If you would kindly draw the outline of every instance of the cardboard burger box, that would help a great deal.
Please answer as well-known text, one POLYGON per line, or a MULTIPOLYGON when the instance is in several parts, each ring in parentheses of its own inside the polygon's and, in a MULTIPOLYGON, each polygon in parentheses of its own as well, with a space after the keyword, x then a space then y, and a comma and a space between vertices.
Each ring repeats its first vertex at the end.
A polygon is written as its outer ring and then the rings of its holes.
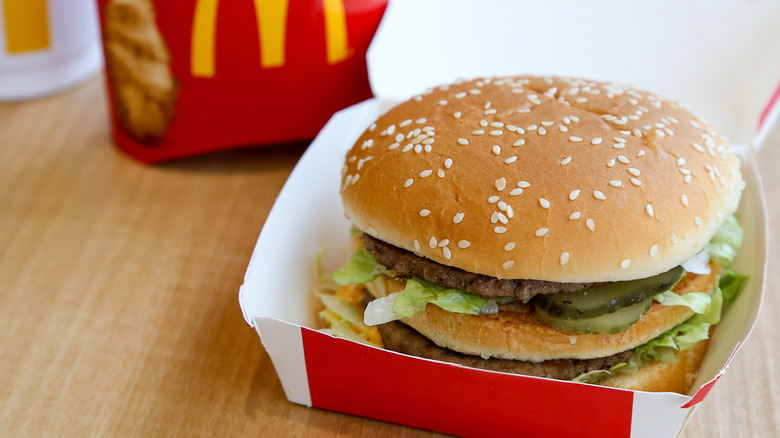
POLYGON ((372 87, 378 96, 337 113, 324 128, 293 171, 263 227, 238 296, 246 322, 256 329, 291 402, 463 436, 495 436, 522 430, 524 436, 673 437, 681 432, 691 414, 722 376, 755 325, 763 296, 767 247, 766 210, 755 155, 780 117, 780 42, 775 22, 780 16, 780 8, 767 2, 717 1, 705 10, 683 2, 661 1, 645 6, 625 6, 616 1, 588 3, 588 8, 573 0, 547 4, 503 5, 492 10, 468 1, 421 5, 399 0, 391 2, 368 55, 372 87), (514 74, 527 71, 570 75, 632 83, 688 102, 730 139, 741 160, 746 185, 737 214, 745 230, 744 244, 731 268, 752 277, 737 301, 725 307, 696 380, 688 394, 639 392, 479 370, 408 356, 319 333, 318 304, 312 293, 315 281, 312 262, 319 247, 326 246, 325 269, 332 271, 348 259, 349 222, 344 218, 339 194, 340 172, 345 154, 367 126, 401 99, 462 76, 514 74), (410 54, 409 47, 415 47, 415 69, 397 61, 410 54), (587 26, 589 32, 564 32, 560 29, 581 29, 587 26), (763 37, 761 51, 755 44, 763 37))
POLYGON ((142 162, 150 163, 235 147, 282 143, 313 138, 335 111, 371 97, 365 54, 388 0, 315 0, 292 2, 284 0, 98 0, 106 64, 106 74, 114 141, 118 147, 142 162))

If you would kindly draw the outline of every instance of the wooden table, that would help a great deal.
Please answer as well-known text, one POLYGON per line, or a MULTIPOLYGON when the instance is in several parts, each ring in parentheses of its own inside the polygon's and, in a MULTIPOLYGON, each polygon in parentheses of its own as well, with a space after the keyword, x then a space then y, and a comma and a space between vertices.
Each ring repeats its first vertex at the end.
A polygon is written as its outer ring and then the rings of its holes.
MULTIPOLYGON (((142 165, 111 147, 102 79, 96 78, 58 96, 21 103, 0 103, 0 436, 145 436, 180 435, 317 437, 342 436, 436 436, 430 432, 295 405, 287 402, 272 365, 255 332, 243 322, 236 295, 259 231, 282 185, 306 145, 238 150, 153 166, 142 165)), ((780 437, 780 331, 776 327, 780 297, 772 292, 780 286, 780 270, 771 264, 762 318, 750 340, 687 427, 685 437, 780 437)), ((780 147, 762 150, 762 170, 769 203, 771 229, 780 224, 780 174, 775 168, 780 161, 780 147)), ((775 260, 780 248, 774 246, 771 260, 775 260)))

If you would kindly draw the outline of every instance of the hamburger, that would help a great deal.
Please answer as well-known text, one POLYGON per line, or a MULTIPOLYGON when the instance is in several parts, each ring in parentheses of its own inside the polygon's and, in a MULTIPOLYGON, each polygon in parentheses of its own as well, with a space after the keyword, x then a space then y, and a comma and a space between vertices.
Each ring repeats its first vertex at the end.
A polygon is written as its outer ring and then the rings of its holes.
POLYGON ((333 332, 406 354, 496 371, 591 383, 637 390, 687 392, 705 354, 711 328, 719 321, 723 298, 733 299, 747 278, 727 269, 741 242, 742 230, 734 217, 744 185, 738 160, 725 139, 686 105, 634 87, 576 78, 517 76, 465 80, 431 89, 391 109, 368 128, 346 155, 340 188, 345 214, 352 223, 352 258, 333 275, 335 294, 321 294, 327 308, 322 314, 333 332))

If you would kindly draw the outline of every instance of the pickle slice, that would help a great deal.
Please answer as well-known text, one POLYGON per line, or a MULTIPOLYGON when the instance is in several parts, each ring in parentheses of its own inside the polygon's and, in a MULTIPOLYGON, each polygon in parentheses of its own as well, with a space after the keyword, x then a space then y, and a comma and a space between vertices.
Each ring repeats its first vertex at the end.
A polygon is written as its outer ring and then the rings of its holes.
POLYGON ((620 308, 614 312, 605 314, 589 319, 568 320, 552 317, 543 309, 536 307, 536 318, 541 322, 550 326, 555 329, 574 334, 614 334, 623 332, 627 330, 647 312, 653 301, 653 297, 651 296, 642 301, 630 306, 620 308))
POLYGON ((612 314, 624 308, 632 307, 638 304, 652 301, 652 297, 667 290, 671 290, 685 274, 685 270, 678 266, 666 272, 649 278, 628 281, 604 283, 573 293, 551 294, 538 295, 533 298, 537 311, 537 315, 542 314, 547 318, 570 321, 577 320, 592 320, 603 315, 612 314))

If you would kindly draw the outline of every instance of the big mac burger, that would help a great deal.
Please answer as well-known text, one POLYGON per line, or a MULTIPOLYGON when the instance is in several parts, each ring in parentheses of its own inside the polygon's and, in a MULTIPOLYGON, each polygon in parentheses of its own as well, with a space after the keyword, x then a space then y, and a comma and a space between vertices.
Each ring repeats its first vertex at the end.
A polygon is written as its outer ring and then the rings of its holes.
POLYGON ((724 138, 685 105, 633 87, 573 78, 520 76, 471 80, 433 88, 393 108, 371 125, 347 154, 340 187, 346 216, 353 222, 352 258, 333 275, 335 294, 323 294, 330 331, 402 353, 484 369, 649 391, 687 392, 706 351, 710 330, 719 321, 723 298, 732 299, 746 278, 727 269, 742 240, 742 230, 734 217, 744 185, 739 162, 724 138))

